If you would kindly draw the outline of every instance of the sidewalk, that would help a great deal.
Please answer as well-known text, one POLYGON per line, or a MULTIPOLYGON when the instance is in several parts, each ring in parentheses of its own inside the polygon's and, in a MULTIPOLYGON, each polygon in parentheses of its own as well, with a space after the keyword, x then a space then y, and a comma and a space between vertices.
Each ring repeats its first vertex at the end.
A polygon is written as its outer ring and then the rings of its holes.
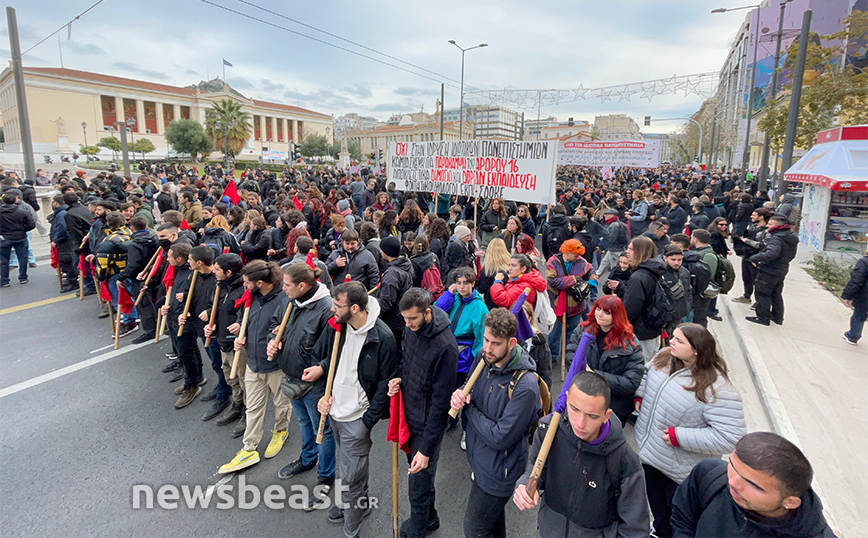
POLYGON ((857 347, 847 344, 841 335, 849 326, 850 311, 833 295, 817 284, 802 268, 813 253, 804 245, 799 244, 799 250, 786 278, 784 290, 785 318, 783 326, 772 325, 767 327, 747 322, 744 317, 754 315, 748 304, 731 303, 731 298, 739 296, 743 290, 740 272, 740 258, 730 257, 738 275, 732 292, 717 301, 725 323, 730 323, 735 331, 773 430, 797 444, 810 460, 814 470, 814 488, 822 499, 826 518, 839 537, 853 538, 863 535, 868 524, 864 509, 868 504, 868 465, 865 460, 868 449, 868 402, 863 396, 868 380, 868 342, 863 340, 857 347))

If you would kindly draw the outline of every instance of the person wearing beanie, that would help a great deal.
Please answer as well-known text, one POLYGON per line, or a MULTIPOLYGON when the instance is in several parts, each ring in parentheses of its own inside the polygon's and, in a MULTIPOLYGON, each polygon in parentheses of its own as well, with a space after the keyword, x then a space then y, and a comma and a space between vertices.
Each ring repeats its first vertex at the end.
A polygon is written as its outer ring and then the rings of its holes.
POLYGON ((469 228, 463 225, 457 225, 453 235, 450 239, 447 247, 442 274, 447 282, 452 271, 460 267, 469 267, 475 271, 474 256, 473 251, 469 244, 472 238, 472 234, 469 228))
POLYGON ((412 287, 414 278, 414 270, 411 262, 406 256, 401 254, 401 242, 395 237, 389 236, 381 240, 380 246, 382 259, 389 264, 382 276, 379 288, 376 293, 381 309, 380 318, 387 324, 394 334, 397 345, 398 355, 400 360, 405 322, 399 309, 399 302, 402 296, 412 287))
POLYGON ((566 314, 567 338, 573 332, 587 310, 586 301, 577 301, 570 289, 578 285, 582 281, 586 282, 591 279, 598 280, 591 264, 584 259, 585 248, 578 239, 569 239, 563 242, 558 253, 550 257, 546 263, 546 279, 549 296, 557 318, 555 325, 549 334, 549 345, 552 357, 556 361, 560 361, 559 355, 561 344, 561 325, 566 314))
POLYGON ((338 202, 338 209, 340 213, 345 218, 346 228, 355 230, 354 226, 355 218, 352 214, 350 203, 348 199, 343 199, 338 202))

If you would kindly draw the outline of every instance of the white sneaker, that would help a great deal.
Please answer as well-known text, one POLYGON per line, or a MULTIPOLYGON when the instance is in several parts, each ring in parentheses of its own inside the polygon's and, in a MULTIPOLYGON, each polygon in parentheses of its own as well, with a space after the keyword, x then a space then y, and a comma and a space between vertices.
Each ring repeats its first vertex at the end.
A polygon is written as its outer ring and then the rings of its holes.
POLYGON ((460 442, 460 448, 464 451, 466 451, 466 432, 462 432, 462 436, 460 442))

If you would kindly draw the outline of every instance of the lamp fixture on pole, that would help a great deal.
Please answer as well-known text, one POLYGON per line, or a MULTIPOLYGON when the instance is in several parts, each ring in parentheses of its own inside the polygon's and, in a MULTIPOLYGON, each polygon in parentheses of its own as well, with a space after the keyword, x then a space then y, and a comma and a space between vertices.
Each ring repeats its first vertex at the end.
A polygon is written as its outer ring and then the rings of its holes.
POLYGON ((465 58, 464 56, 467 51, 488 46, 486 43, 482 43, 476 46, 468 48, 463 48, 457 44, 455 40, 449 40, 448 42, 458 48, 462 51, 461 76, 460 91, 459 123, 459 139, 463 139, 463 123, 464 117, 463 110, 464 80, 464 74, 465 58))

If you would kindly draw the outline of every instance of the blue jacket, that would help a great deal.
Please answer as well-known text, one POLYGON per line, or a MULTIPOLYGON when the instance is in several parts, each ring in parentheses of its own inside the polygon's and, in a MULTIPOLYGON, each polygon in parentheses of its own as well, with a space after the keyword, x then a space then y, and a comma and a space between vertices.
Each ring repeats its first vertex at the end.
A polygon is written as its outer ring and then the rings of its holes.
POLYGON ((447 313, 452 324, 451 328, 459 345, 459 349, 463 349, 468 343, 472 341, 469 354, 462 351, 458 360, 458 372, 467 373, 471 364, 481 348, 483 342, 484 320, 489 311, 482 298, 476 290, 466 299, 461 298, 459 294, 454 294, 446 290, 437 301, 435 305, 447 313), (462 304, 461 314, 455 324, 455 316, 462 304))
POLYGON ((56 244, 69 240, 69 236, 65 216, 69 207, 65 205, 61 205, 53 210, 53 215, 48 218, 51 224, 50 233, 50 241, 56 244))

